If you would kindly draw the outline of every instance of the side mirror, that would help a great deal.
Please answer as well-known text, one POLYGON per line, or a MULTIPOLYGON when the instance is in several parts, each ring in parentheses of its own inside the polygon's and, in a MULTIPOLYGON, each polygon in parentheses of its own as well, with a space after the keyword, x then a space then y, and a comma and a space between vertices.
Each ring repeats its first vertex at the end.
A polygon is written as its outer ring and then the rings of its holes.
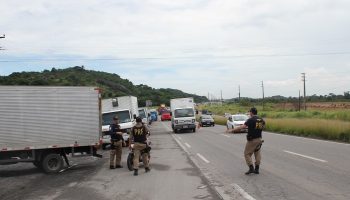
POLYGON ((148 117, 152 116, 150 115, 152 114, 148 113, 148 117))
POLYGON ((196 112, 197 116, 199 112, 198 111, 197 109, 196 112))
POLYGON ((136 115, 135 113, 133 116, 133 117, 135 120, 137 116, 136 115))

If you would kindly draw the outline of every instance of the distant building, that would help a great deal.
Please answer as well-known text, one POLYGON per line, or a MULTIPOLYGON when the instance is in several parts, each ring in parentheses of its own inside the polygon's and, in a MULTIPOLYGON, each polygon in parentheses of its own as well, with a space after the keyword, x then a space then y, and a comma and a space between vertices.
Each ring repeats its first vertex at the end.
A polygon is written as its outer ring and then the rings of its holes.
POLYGON ((152 101, 150 100, 146 100, 146 107, 148 107, 152 106, 152 101))

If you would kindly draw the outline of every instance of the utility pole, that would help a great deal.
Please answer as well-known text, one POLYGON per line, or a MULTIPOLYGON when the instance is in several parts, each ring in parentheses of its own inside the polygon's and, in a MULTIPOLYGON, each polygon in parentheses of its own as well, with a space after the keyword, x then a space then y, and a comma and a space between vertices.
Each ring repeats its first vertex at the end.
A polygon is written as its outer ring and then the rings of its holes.
POLYGON ((300 91, 299 89, 299 93, 298 104, 298 110, 300 113, 301 107, 301 102, 300 91))
POLYGON ((238 92, 239 96, 239 103, 241 99, 240 96, 240 84, 238 88, 239 90, 239 94, 238 92))
POLYGON ((262 80, 262 86, 261 84, 262 90, 262 108, 264 111, 264 84, 262 80))
MULTIPOLYGON (((0 39, 5 38, 5 34, 1 35, 0 34, 0 39)), ((6 50, 4 49, 3 49, 0 45, 0 50, 6 50)))
POLYGON ((302 74, 302 78, 304 90, 304 109, 306 112, 306 85, 305 81, 306 83, 305 77, 305 73, 300 73, 302 74))
POLYGON ((221 89, 221 102, 223 102, 222 91, 221 89))

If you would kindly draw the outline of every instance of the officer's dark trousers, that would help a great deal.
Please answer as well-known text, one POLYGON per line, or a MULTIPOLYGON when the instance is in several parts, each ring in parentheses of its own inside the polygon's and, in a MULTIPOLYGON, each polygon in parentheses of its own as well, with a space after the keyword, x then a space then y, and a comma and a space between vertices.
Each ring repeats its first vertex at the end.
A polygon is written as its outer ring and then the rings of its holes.
POLYGON ((111 149, 110 152, 110 166, 116 167, 115 166, 117 165, 121 165, 122 146, 122 141, 117 141, 119 142, 114 142, 115 149, 111 149))

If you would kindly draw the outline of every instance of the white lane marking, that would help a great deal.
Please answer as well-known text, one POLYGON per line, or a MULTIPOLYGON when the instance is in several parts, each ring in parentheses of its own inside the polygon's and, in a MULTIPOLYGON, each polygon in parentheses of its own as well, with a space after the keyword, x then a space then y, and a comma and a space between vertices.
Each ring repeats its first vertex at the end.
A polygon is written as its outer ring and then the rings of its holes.
POLYGON ((177 137, 181 140, 183 139, 179 136, 177 137))
POLYGON ((204 162, 209 163, 211 162, 209 161, 205 158, 205 157, 198 153, 197 152, 197 156, 201 158, 204 162))
POLYGON ((191 146, 187 143, 184 144, 189 148, 191 148, 191 146))
POLYGON ((176 138, 174 136, 174 138, 180 146, 180 147, 186 151, 186 147, 176 138))
POLYGON ((161 123, 163 126, 164 127, 169 131, 173 131, 172 130, 169 126, 167 126, 163 123, 161 123))
POLYGON ((321 142, 333 144, 339 145, 338 144, 349 146, 350 144, 348 143, 344 143, 332 141, 323 140, 319 139, 310 138, 292 135, 283 134, 270 132, 265 132, 264 130, 263 134, 265 133, 267 134, 280 136, 289 137, 297 138, 303 140, 309 140, 321 142))
POLYGON ((248 200, 254 200, 256 199, 251 196, 246 192, 237 184, 232 184, 235 190, 236 189, 242 196, 242 197, 248 200))
POLYGON ((219 134, 225 137, 230 138, 231 136, 224 134, 219 134))
POLYGON ((306 158, 321 162, 328 162, 328 161, 316 158, 309 156, 304 155, 289 151, 285 150, 284 151, 284 152, 295 155, 306 158))

